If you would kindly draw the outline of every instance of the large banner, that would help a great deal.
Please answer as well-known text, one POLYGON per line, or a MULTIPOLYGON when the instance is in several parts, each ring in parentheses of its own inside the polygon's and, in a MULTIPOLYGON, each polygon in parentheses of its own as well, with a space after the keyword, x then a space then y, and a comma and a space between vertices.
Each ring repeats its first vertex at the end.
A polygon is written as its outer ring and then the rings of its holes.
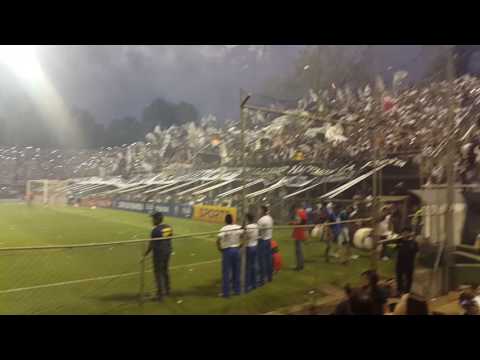
POLYGON ((143 202, 124 201, 120 200, 113 206, 119 209, 123 209, 126 210, 144 212, 145 210, 145 203, 143 202))
POLYGON ((227 214, 231 214, 235 223, 237 219, 237 209, 235 208, 217 206, 203 205, 195 205, 193 212, 193 219, 202 221, 215 223, 222 224, 225 222, 225 217, 227 214))
POLYGON ((187 204, 158 203, 150 202, 138 202, 134 201, 118 200, 111 203, 111 207, 125 210, 143 212, 149 213, 156 212, 162 212, 166 216, 186 218, 192 218, 193 209, 191 205, 187 204))
POLYGON ((160 212, 168 216, 171 215, 172 211, 171 210, 171 205, 167 203, 155 203, 153 207, 153 211, 160 212))

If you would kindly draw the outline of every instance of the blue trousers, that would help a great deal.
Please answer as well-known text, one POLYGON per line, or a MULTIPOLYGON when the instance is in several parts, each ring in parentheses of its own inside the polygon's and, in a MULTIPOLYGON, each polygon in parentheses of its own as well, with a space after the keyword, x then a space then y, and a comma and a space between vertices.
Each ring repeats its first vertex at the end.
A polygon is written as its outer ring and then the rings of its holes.
POLYGON ((235 294, 238 295, 240 294, 240 271, 241 265, 240 256, 240 252, 239 248, 227 248, 222 251, 222 279, 223 297, 230 297, 230 287, 232 286, 235 294))
POLYGON ((266 279, 271 283, 273 276, 273 261, 271 245, 271 240, 258 240, 258 254, 259 276, 259 282, 262 286, 264 284, 266 279))
POLYGON ((245 282, 246 286, 246 292, 250 291, 256 288, 256 282, 257 278, 256 273, 257 268, 256 264, 257 256, 257 246, 252 246, 250 247, 246 247, 246 278, 245 282))
POLYGON ((157 285, 157 296, 161 297, 165 295, 169 295, 170 291, 170 284, 169 267, 170 253, 169 251, 163 252, 154 250, 153 255, 153 265, 155 278, 157 285))

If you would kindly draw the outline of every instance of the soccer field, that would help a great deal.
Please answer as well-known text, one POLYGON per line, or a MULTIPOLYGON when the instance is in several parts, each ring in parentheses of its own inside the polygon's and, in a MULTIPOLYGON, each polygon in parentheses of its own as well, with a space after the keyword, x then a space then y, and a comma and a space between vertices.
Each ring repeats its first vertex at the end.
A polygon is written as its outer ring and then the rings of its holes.
MULTIPOLYGON (((220 257, 215 245, 216 235, 183 238, 174 240, 171 268, 172 296, 161 303, 147 299, 141 307, 138 300, 141 286, 141 270, 140 257, 144 249, 142 243, 94 247, 53 249, 47 250, 0 251, 0 314, 257 314, 312 300, 311 289, 318 289, 324 284, 342 285, 348 282, 355 284, 359 281, 361 271, 368 267, 368 258, 361 258, 346 266, 335 263, 325 263, 323 259, 324 244, 312 241, 305 247, 306 268, 302 273, 290 270, 294 265, 293 243, 289 241, 291 230, 276 230, 273 237, 279 244, 284 266, 273 282, 251 293, 228 299, 219 298, 221 276, 220 257)), ((145 214, 106 209, 31 206, 12 204, 0 204, 0 248, 99 243, 149 238, 152 220, 145 214)), ((220 226, 186 219, 166 218, 165 222, 173 227, 175 236, 218 230, 220 226)), ((151 258, 147 258, 144 285, 146 296, 154 294, 155 287, 151 266, 151 258)), ((392 274, 392 263, 381 263, 382 274, 392 274)), ((321 296, 317 290, 314 296, 321 296)))

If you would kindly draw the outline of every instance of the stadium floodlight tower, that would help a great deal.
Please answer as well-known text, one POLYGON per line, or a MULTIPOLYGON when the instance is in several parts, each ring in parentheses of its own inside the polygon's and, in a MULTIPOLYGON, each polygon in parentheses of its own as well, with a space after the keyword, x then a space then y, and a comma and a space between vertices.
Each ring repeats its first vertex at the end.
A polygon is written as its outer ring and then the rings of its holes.
POLYGON ((245 117, 244 113, 246 104, 252 95, 248 94, 242 99, 242 89, 240 92, 241 99, 240 108, 241 133, 241 145, 242 149, 241 151, 242 169, 241 173, 242 193, 242 219, 241 217, 242 222, 245 222, 246 218, 246 168, 245 149, 246 151, 245 142, 245 117))

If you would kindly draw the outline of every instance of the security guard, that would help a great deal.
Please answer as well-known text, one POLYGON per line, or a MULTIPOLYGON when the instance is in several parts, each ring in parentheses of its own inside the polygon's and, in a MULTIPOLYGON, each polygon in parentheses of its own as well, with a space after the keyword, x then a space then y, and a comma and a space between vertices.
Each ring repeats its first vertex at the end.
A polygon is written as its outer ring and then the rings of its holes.
POLYGON ((155 212, 152 216, 154 227, 152 230, 151 235, 152 240, 150 241, 149 246, 144 256, 145 257, 151 252, 153 251, 153 263, 155 278, 157 285, 157 297, 158 301, 162 301, 164 296, 168 296, 170 293, 170 283, 169 270, 168 268, 170 257, 172 250, 171 238, 173 234, 172 228, 168 225, 163 223, 163 214, 160 212, 155 212))

